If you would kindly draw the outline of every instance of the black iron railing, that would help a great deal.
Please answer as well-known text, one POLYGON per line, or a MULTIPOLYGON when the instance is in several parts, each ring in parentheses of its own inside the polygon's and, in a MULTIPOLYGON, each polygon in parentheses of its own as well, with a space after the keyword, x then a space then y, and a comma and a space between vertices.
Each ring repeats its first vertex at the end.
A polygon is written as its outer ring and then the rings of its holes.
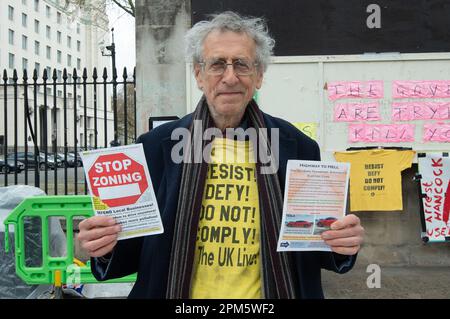
POLYGON ((46 68, 41 77, 35 69, 30 80, 25 69, 20 82, 16 69, 10 78, 6 70, 3 71, 3 82, 0 86, 0 109, 0 115, 4 117, 0 124, 0 184, 5 186, 16 184, 30 185, 29 174, 33 172, 32 185, 42 188, 47 194, 87 194, 86 184, 78 152, 87 150, 134 143, 136 139, 136 117, 135 70, 131 76, 124 67, 122 80, 114 76, 109 79, 106 67, 100 79, 95 67, 89 79, 86 67, 80 77, 75 68, 70 75, 66 69, 59 71, 54 69, 50 78, 46 68))

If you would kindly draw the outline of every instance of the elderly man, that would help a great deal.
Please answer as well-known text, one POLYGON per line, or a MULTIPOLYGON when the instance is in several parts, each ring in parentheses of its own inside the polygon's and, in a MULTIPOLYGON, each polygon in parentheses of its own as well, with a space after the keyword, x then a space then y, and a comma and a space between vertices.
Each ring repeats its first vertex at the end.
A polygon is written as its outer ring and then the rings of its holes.
POLYGON ((92 258, 92 270, 97 279, 105 280, 138 272, 138 279, 129 297, 142 298, 323 298, 320 276, 321 268, 343 273, 351 269, 361 244, 364 231, 357 216, 348 215, 332 224, 331 229, 321 235, 333 252, 277 252, 277 238, 280 230, 286 165, 288 159, 320 160, 320 152, 317 144, 287 122, 263 113, 252 98, 256 89, 260 88, 274 45, 263 20, 258 18, 244 18, 230 11, 214 16, 212 20, 197 23, 186 35, 187 54, 193 63, 197 84, 204 94, 194 113, 159 127, 141 136, 138 142, 143 144, 165 230, 164 234, 116 241, 120 227, 112 218, 95 216, 80 223, 80 241, 92 258), (174 133, 181 128, 192 133, 187 148, 182 151, 183 161, 174 160, 174 150, 178 142, 174 133), (246 139, 218 137, 222 133, 234 128, 257 131, 257 145, 246 139), (264 173, 261 168, 267 163, 257 148, 261 145, 272 161, 278 161, 275 172, 264 173), (228 160, 246 152, 252 155, 237 163, 228 160), (209 129, 214 129, 215 137, 208 140, 203 133, 209 129), (195 144, 203 136, 200 161, 195 144), (210 152, 202 152, 209 146, 210 152))

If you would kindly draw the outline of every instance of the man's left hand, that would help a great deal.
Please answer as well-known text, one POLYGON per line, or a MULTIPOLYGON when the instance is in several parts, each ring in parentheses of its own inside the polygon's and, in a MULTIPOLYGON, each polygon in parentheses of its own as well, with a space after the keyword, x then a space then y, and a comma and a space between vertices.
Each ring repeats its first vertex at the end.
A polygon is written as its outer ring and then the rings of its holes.
POLYGON ((360 225, 360 219, 355 215, 351 214, 340 219, 335 222, 330 226, 331 230, 322 233, 322 238, 331 248, 333 252, 344 255, 352 255, 356 254, 359 250, 363 241, 364 232, 364 228, 360 225))

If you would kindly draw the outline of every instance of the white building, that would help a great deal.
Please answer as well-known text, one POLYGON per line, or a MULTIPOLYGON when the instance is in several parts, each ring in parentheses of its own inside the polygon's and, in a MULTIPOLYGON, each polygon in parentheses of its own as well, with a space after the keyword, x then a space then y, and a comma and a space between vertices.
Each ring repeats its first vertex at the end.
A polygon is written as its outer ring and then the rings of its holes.
MULTIPOLYGON (((52 77, 54 68, 57 70, 57 83, 63 83, 63 71, 66 67, 68 76, 66 92, 67 147, 74 148, 76 127, 77 147, 85 147, 84 122, 84 94, 83 85, 74 85, 72 78, 75 68, 78 78, 82 76, 83 68, 87 69, 88 82, 92 82, 93 68, 97 67, 98 77, 97 82, 103 81, 102 75, 104 66, 108 68, 108 79, 111 79, 111 57, 102 56, 100 48, 102 41, 108 44, 111 38, 108 26, 108 19, 105 10, 90 11, 82 10, 75 11, 73 7, 65 8, 65 0, 0 0, 0 68, 1 72, 0 99, 0 144, 4 144, 5 129, 7 130, 7 143, 9 150, 16 142, 20 150, 27 143, 31 152, 33 145, 29 127, 25 128, 25 103, 23 86, 19 87, 17 94, 17 113, 15 109, 13 86, 7 88, 7 124, 5 128, 5 107, 3 69, 7 71, 8 82, 12 84, 13 70, 17 69, 18 83, 23 84, 22 71, 26 68, 28 75, 28 104, 30 108, 32 128, 37 134, 38 145, 42 147, 45 142, 44 125, 45 114, 47 118, 47 144, 50 150, 55 141, 60 151, 64 145, 64 85, 58 84, 54 90, 52 77), (38 72, 38 83, 42 83, 43 70, 48 69, 47 104, 44 100, 44 87, 40 85, 37 94, 37 128, 35 128, 33 74, 35 68, 38 72), (56 117, 53 117, 56 103, 56 117)), ((88 84, 86 93, 87 139, 87 146, 94 146, 95 141, 94 120, 94 87, 88 84)), ((105 123, 104 116, 105 94, 103 85, 98 85, 96 102, 97 114, 97 147, 104 147, 104 131, 105 123)), ((113 116, 110 99, 112 89, 109 84, 106 91, 107 117, 107 141, 113 140, 113 116)), ((104 5, 105 0, 92 0, 104 5)))

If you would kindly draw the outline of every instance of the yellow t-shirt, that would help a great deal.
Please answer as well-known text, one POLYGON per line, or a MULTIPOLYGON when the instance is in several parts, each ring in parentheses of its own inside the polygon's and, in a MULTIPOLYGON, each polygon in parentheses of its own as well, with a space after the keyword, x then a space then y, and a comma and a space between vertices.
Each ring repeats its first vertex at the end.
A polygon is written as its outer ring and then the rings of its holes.
POLYGON ((371 150, 340 152, 335 152, 335 157, 338 162, 351 162, 350 177, 350 211, 382 211, 403 210, 402 201, 401 172, 405 169, 411 167, 412 162, 415 152, 411 150, 402 151, 392 150, 375 149, 371 150))
POLYGON ((255 164, 253 158, 253 150, 249 142, 228 140, 228 139, 216 138, 213 143, 201 209, 197 237, 191 291, 191 298, 261 298, 260 247, 260 230, 259 201, 255 171, 255 164))

